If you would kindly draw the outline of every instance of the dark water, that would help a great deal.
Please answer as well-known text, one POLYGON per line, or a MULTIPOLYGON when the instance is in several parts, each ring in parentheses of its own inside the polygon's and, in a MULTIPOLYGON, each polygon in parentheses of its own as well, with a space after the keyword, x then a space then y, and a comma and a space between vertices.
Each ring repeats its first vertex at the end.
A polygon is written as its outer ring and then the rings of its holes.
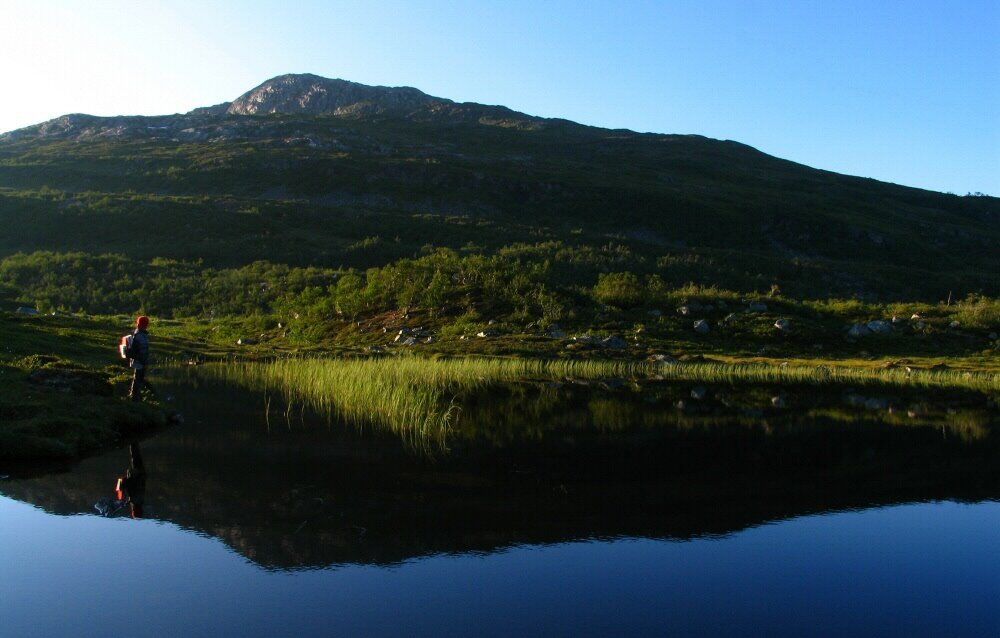
POLYGON ((127 445, 68 468, 9 468, 0 484, 0 635, 258 636, 297 635, 1000 635, 1000 429, 996 408, 981 397, 957 394, 894 395, 843 389, 829 391, 670 385, 589 387, 523 384, 464 399, 465 408, 445 451, 428 458, 389 436, 273 408, 269 422, 263 418, 264 397, 195 380, 163 386, 189 421, 136 443, 146 475, 142 518, 100 517, 93 504, 109 497, 131 463, 127 445))

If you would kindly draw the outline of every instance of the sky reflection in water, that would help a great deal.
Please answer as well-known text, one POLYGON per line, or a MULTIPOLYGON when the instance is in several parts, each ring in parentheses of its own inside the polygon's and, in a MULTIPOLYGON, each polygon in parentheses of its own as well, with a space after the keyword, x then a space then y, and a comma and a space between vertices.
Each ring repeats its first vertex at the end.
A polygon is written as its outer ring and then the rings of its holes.
POLYGON ((434 555, 387 567, 340 565, 315 570, 281 571, 259 568, 219 542, 165 523, 84 516, 56 517, 7 498, 0 498, 0 561, 5 567, 0 592, 0 613, 9 636, 105 635, 126 627, 128 635, 390 635, 400 632, 416 635, 543 635, 740 634, 750 629, 767 635, 816 633, 843 635, 997 635, 1000 625, 1000 503, 924 503, 805 517, 765 525, 722 537, 681 541, 626 539, 514 547, 492 554, 434 555))

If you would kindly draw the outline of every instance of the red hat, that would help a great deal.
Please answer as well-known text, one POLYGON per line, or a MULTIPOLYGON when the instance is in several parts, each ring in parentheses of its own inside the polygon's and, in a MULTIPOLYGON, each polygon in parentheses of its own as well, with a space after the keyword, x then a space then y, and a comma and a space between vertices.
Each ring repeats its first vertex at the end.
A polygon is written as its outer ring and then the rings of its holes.
POLYGON ((144 329, 148 327, 150 321, 147 316, 139 316, 136 320, 136 326, 140 329, 144 329))

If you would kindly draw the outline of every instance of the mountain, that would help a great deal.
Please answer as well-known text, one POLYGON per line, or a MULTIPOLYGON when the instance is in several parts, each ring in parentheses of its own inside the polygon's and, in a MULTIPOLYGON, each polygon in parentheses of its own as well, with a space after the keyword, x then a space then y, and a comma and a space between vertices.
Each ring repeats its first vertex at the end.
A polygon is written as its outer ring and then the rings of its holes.
POLYGON ((801 297, 846 296, 875 299, 941 299, 950 292, 998 294, 1000 281, 1000 200, 991 197, 955 196, 824 171, 770 156, 743 144, 691 135, 651 134, 591 127, 563 120, 534 117, 499 106, 452 102, 411 88, 376 87, 311 75, 284 75, 267 81, 230 102, 175 115, 102 117, 72 114, 0 136, 0 221, 9 231, 0 236, 0 256, 39 250, 121 254, 134 259, 198 260, 215 267, 237 267, 259 259, 288 265, 365 268, 412 256, 428 245, 493 252, 534 244, 538 262, 564 263, 578 285, 590 287, 601 272, 630 271, 678 285, 690 282, 746 291, 766 291, 772 284, 801 297))

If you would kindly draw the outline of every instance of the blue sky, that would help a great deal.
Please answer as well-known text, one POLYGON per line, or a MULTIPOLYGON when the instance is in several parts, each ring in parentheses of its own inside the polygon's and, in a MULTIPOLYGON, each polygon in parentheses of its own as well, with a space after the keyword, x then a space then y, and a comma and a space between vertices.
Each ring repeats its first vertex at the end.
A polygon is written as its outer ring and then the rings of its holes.
POLYGON ((942 1, 765 1, 601 2, 521 1, 237 2, 73 2, 5 0, 0 6, 4 35, 0 40, 0 132, 74 111, 105 115, 179 112, 232 99, 270 77, 287 72, 309 72, 371 84, 415 86, 430 94, 462 101, 502 104, 531 114, 572 119, 586 124, 668 133, 692 133, 743 142, 774 155, 824 169, 942 191, 1000 193, 1000 0, 942 1))

